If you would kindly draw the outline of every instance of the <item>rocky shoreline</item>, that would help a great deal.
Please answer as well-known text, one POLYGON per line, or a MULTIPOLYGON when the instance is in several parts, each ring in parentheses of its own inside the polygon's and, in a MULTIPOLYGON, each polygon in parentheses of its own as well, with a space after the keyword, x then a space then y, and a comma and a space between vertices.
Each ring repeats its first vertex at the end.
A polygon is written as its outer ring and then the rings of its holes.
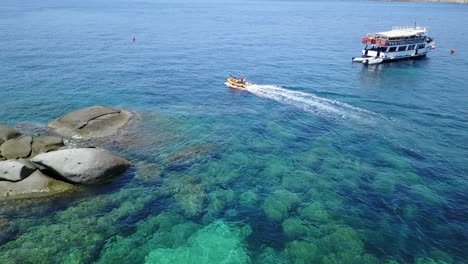
POLYGON ((129 161, 113 154, 109 151, 101 148, 89 147, 76 147, 75 144, 70 144, 71 140, 78 141, 83 141, 115 135, 128 124, 133 115, 128 111, 101 106, 94 106, 75 111, 54 120, 48 124, 48 130, 42 135, 35 137, 28 135, 24 135, 15 128, 0 124, 0 200, 43 197, 66 193, 78 190, 81 185, 97 184, 107 182, 121 174, 132 165, 129 161))
POLYGON ((389 2, 431 2, 448 3, 467 4, 468 4, 468 0, 378 0, 376 1, 389 2))

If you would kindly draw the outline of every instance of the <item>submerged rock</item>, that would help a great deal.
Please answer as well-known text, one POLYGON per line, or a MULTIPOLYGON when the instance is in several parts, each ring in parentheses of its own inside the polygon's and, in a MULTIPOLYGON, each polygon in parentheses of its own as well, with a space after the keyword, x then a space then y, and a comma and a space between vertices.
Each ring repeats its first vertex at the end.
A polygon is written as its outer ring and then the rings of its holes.
MULTIPOLYGON (((292 263, 304 264, 311 263, 317 263, 317 246, 312 243, 306 241, 294 240, 286 245, 285 251, 286 257, 287 255, 292 263)), ((323 262, 326 263, 337 263, 335 262, 323 262)), ((345 263, 347 262, 342 262, 345 263)))
POLYGON ((205 199, 205 193, 203 187, 199 184, 191 184, 191 183, 182 187, 174 196, 175 200, 179 203, 184 212, 186 216, 191 217, 197 216, 201 213, 205 199))
POLYGON ((289 239, 297 239, 303 237, 307 238, 315 235, 319 232, 317 228, 303 220, 297 217, 293 217, 285 220, 282 224, 283 231, 289 239))
POLYGON ((0 125, 0 145, 9 140, 12 139, 19 137, 22 134, 14 128, 1 124, 0 125))
POLYGON ((120 157, 114 155, 107 150, 95 148, 80 148, 76 149, 67 149, 44 153, 35 156, 32 160, 36 165, 43 170, 51 172, 57 176, 62 177, 71 182, 76 183, 90 184, 104 182, 113 178, 124 172, 131 164, 130 162, 120 157))
POLYGON ((162 170, 158 165, 151 163, 141 162, 136 165, 137 169, 136 173, 135 178, 142 181, 154 181, 159 179, 161 174, 162 170))
POLYGON ((67 137, 82 139, 89 139, 108 136, 115 134, 128 123, 132 116, 130 112, 124 110, 111 108, 104 106, 94 106, 75 111, 57 119, 48 124, 48 127, 53 129, 58 134, 67 137))
POLYGON ((278 190, 273 193, 266 198, 264 202, 262 207, 267 217, 271 220, 280 220, 285 218, 290 210, 299 202, 299 198, 297 194, 293 193, 283 190, 278 190))
POLYGON ((32 141, 32 137, 28 136, 23 136, 25 137, 22 137, 11 139, 2 144, 0 147, 1 154, 8 159, 23 158, 30 156, 32 148, 31 147, 32 141))
POLYGON ((258 258, 256 262, 256 263, 261 264, 280 264, 278 263, 284 264, 288 262, 285 260, 283 255, 278 253, 274 249, 267 247, 268 248, 264 248, 262 253, 258 258))
POLYGON ((36 170, 34 167, 28 166, 17 160, 9 160, 5 161, 0 161, 0 181, 3 180, 7 181, 14 182, 20 181, 29 176, 36 170))
POLYGON ((34 156, 40 153, 47 152, 55 150, 57 150, 63 147, 64 145, 63 139, 61 137, 49 136, 41 136, 33 139, 31 156, 34 156))
POLYGON ((300 210, 300 215, 301 217, 310 221, 326 222, 330 219, 327 212, 323 205, 319 202, 313 202, 312 204, 308 205, 300 210))
POLYGON ((166 160, 170 168, 183 167, 187 167, 199 161, 204 158, 206 158, 211 155, 214 145, 210 143, 208 144, 202 144, 189 147, 176 152, 169 156, 166 160))
POLYGON ((144 263, 144 258, 153 250, 160 247, 174 247, 185 243, 190 236, 201 227, 193 222, 186 222, 182 216, 171 212, 164 212, 156 216, 151 216, 141 221, 136 224, 136 230, 132 235, 126 236, 117 236, 107 242, 100 254, 100 259, 93 263, 99 264, 116 263, 144 263))
POLYGON ((21 198, 25 198, 40 197, 49 196, 65 192, 69 192, 75 190, 77 187, 67 183, 53 179, 45 175, 41 172, 37 170, 24 180, 18 182, 0 181, 0 199, 10 198, 14 199, 21 198))
POLYGON ((201 229, 189 237, 187 246, 175 248, 160 248, 152 251, 145 259, 145 264, 151 264, 155 263, 162 264, 194 263, 213 264, 225 263, 236 264, 251 263, 250 259, 246 249, 244 248, 243 241, 249 233, 242 229, 232 227, 220 221, 217 221, 204 228, 201 229))
POLYGON ((12 238, 18 231, 19 227, 6 219, 0 217, 0 245, 1 245, 12 238))
POLYGON ((259 200, 259 196, 256 192, 252 190, 248 190, 240 195, 240 204, 243 206, 247 206, 252 207, 256 206, 259 200))

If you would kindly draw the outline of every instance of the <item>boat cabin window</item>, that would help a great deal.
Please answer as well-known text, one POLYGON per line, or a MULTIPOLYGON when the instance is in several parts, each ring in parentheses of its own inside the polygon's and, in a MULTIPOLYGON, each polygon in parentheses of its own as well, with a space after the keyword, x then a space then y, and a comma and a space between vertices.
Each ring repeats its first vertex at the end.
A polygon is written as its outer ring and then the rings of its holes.
POLYGON ((378 53, 378 51, 385 52, 387 48, 386 47, 382 47, 374 45, 366 45, 365 50, 377 51, 378 53))
POLYGON ((395 52, 397 48, 398 47, 390 47, 388 52, 395 52))
POLYGON ((419 44, 417 48, 420 49, 424 48, 425 46, 425 44, 419 44))
POLYGON ((414 50, 415 46, 416 45, 410 45, 409 47, 408 45, 408 50, 414 50))
POLYGON ((400 46, 399 48, 398 46, 398 51, 406 51, 406 47, 408 46, 400 46))

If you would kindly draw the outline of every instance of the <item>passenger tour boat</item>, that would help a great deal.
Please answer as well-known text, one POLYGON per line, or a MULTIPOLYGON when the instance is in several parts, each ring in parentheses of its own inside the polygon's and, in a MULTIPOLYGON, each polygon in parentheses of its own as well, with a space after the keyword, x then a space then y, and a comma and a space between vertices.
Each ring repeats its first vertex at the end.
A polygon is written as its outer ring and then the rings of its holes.
POLYGON ((353 58, 353 62, 361 62, 364 64, 376 64, 381 63, 384 61, 390 61, 402 59, 420 58, 425 56, 431 49, 435 49, 434 40, 427 35, 427 28, 417 27, 395 27, 390 31, 375 33, 370 33, 362 39, 362 43, 366 45, 363 51, 361 57, 353 58))

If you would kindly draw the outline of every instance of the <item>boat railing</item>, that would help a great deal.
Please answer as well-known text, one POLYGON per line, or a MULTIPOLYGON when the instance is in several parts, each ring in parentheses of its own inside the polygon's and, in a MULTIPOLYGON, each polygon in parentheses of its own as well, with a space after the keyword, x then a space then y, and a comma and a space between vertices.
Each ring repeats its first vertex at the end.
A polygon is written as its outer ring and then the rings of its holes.
POLYGON ((401 30, 414 29, 423 30, 425 32, 429 31, 427 27, 422 27, 406 26, 394 26, 393 25, 392 30, 401 30))

